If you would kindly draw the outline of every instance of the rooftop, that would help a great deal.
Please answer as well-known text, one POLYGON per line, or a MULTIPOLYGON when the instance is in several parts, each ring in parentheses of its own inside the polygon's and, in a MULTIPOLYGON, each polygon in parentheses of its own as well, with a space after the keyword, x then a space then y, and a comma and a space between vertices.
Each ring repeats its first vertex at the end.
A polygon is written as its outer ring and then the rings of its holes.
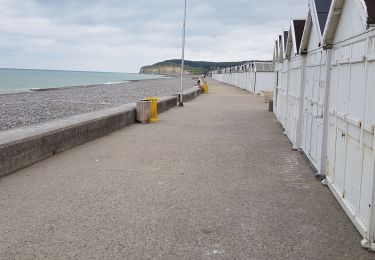
POLYGON ((296 40, 297 50, 301 49, 300 48, 302 37, 306 21, 307 20, 293 20, 294 27, 296 40))
POLYGON ((315 0, 316 9, 318 17, 320 27, 322 34, 323 34, 328 16, 328 15, 332 1, 333 0, 315 0))
POLYGON ((368 15, 368 19, 367 23, 370 24, 375 24, 375 1, 373 0, 365 0, 365 1, 367 8, 368 15))

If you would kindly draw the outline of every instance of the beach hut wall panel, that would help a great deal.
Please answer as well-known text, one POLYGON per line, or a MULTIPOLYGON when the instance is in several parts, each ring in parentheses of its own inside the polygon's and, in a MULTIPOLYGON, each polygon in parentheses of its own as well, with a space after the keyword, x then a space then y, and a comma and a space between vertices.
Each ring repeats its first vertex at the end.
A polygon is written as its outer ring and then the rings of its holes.
POLYGON ((248 81, 246 83, 246 88, 250 93, 251 91, 251 87, 253 83, 251 82, 253 82, 253 78, 252 63, 249 63, 248 66, 248 72, 247 77, 248 81))
POLYGON ((237 87, 238 87, 242 89, 242 84, 244 73, 242 69, 242 66, 238 67, 237 83, 237 87))
POLYGON ((235 71, 232 75, 232 85, 238 87, 238 76, 239 76, 237 72, 236 73, 237 69, 235 69, 235 71))
POLYGON ((304 88, 303 123, 302 141, 301 145, 303 150, 317 170, 320 171, 321 163, 321 158, 323 135, 324 120, 323 115, 325 98, 326 76, 326 57, 327 59, 326 51, 321 48, 310 52, 306 55, 306 65, 304 79, 304 88))
POLYGON ((221 69, 217 71, 212 74, 212 76, 215 80, 222 81, 224 78, 225 73, 223 69, 221 69))
POLYGON ((245 74, 243 68, 243 66, 239 66, 241 67, 238 67, 237 84, 237 87, 242 89, 243 87, 243 79, 245 74))
POLYGON ((242 89, 242 82, 244 73, 242 72, 238 72, 240 73, 237 73, 236 81, 236 85, 237 87, 242 89))
POLYGON ((248 87, 250 83, 249 84, 250 78, 250 72, 248 70, 248 65, 246 64, 241 83, 241 89, 248 90, 248 87))
POLYGON ((235 81, 234 85, 240 88, 241 86, 240 81, 241 83, 241 77, 242 73, 241 72, 240 67, 236 67, 235 81))
POLYGON ((216 70, 218 71, 214 71, 212 74, 212 77, 213 79, 218 81, 222 81, 223 77, 222 70, 216 70))
POLYGON ((228 68, 227 73, 226 82, 224 83, 231 84, 232 84, 232 68, 228 68))
POLYGON ((261 72, 256 72, 254 73, 254 77, 253 79, 255 83, 254 93, 258 94, 264 91, 273 91, 274 72, 265 72, 259 71, 261 72))
POLYGON ((237 66, 235 68, 234 78, 234 82, 233 85, 237 87, 240 87, 240 80, 242 72, 241 74, 240 69, 240 68, 241 67, 237 66))
POLYGON ((327 165, 327 180, 330 188, 362 235, 375 247, 375 177, 375 138, 374 134, 375 120, 375 31, 373 27, 375 15, 375 7, 372 1, 351 0, 333 1, 324 37, 324 43, 327 48, 332 48, 330 83, 328 140, 327 165))
POLYGON ((274 77, 274 65, 270 62, 255 62, 253 66, 253 75, 251 79, 252 82, 254 87, 252 92, 258 94, 264 91, 273 91, 274 77))
POLYGON ((217 74, 215 79, 222 82, 226 79, 223 78, 227 75, 226 74, 222 72, 222 74, 217 74))
POLYGON ((278 116, 278 120, 285 130, 287 122, 287 96, 288 74, 288 60, 285 56, 287 39, 288 35, 288 31, 284 31, 279 37, 279 61, 280 65, 279 69, 279 78, 278 87, 277 106, 276 108, 278 116))
POLYGON ((279 35, 275 44, 275 54, 274 65, 275 69, 274 74, 275 72, 274 81, 274 109, 274 113, 278 121, 281 123, 281 113, 279 103, 280 92, 282 63, 282 59, 280 58, 281 46, 281 35, 279 35))
POLYGON ((305 20, 292 20, 289 32, 286 49, 286 58, 289 59, 288 69, 287 94, 287 103, 285 132, 293 144, 294 148, 299 148, 300 144, 301 112, 302 103, 301 101, 302 83, 304 63, 304 56, 299 55, 299 49, 305 24, 305 20))
POLYGON ((229 76, 228 81, 227 83, 231 85, 235 86, 235 74, 234 70, 235 72, 234 67, 232 70, 231 68, 231 72, 227 75, 229 76))
POLYGON ((226 81, 227 74, 224 68, 222 71, 221 69, 221 74, 219 75, 218 80, 223 82, 226 81))
POLYGON ((250 63, 248 63, 247 66, 246 76, 245 89, 250 92, 251 90, 253 74, 252 71, 252 64, 250 63))
POLYGON ((227 74, 213 74, 213 77, 215 80, 222 81, 220 82, 224 81, 224 76, 227 74))
POLYGON ((275 78, 274 83, 275 81, 274 94, 274 113, 278 121, 281 123, 281 114, 279 108, 280 108, 279 104, 280 92, 280 83, 281 75, 282 63, 277 62, 276 64, 275 62, 275 78))
POLYGON ((233 85, 233 75, 234 71, 233 73, 233 68, 229 68, 228 70, 227 79, 225 83, 232 85, 233 85))
POLYGON ((298 132, 300 120, 299 121, 300 113, 300 98, 302 79, 302 56, 296 56, 291 58, 289 62, 288 71, 288 79, 289 77, 288 84, 287 105, 286 116, 287 118, 285 128, 286 133, 292 143, 296 148, 297 142, 298 132))
POLYGON ((246 90, 250 92, 253 92, 254 86, 254 78, 253 63, 250 63, 249 66, 249 70, 248 74, 246 90))
POLYGON ((226 80, 227 74, 223 72, 223 74, 220 74, 217 79, 218 81, 225 82, 226 80))
POLYGON ((277 109, 279 110, 279 121, 285 129, 287 122, 287 95, 288 75, 288 64, 289 62, 286 58, 282 63, 281 65, 280 76, 279 88, 278 93, 278 105, 277 109))
POLYGON ((282 95, 281 92, 281 87, 283 79, 282 80, 283 57, 283 53, 282 34, 279 34, 277 40, 277 54, 275 57, 276 61, 275 62, 275 84, 274 96, 275 94, 274 103, 274 113, 279 123, 282 124, 283 121, 281 105, 283 101, 282 95))
POLYGON ((226 75, 218 72, 217 73, 219 74, 213 74, 213 77, 215 80, 222 81, 224 80, 224 75, 226 75))
POLYGON ((244 75, 245 75, 243 71, 240 70, 238 74, 237 83, 237 87, 241 88, 242 90, 243 86, 243 79, 244 75))
POLYGON ((300 53, 306 55, 306 65, 304 69, 303 95, 303 111, 302 118, 303 118, 301 143, 301 147, 304 152, 318 172, 321 173, 324 169, 322 161, 323 160, 322 153, 324 146, 324 132, 325 126, 324 109, 326 102, 325 100, 327 67, 327 51, 322 48, 322 37, 326 22, 331 0, 309 0, 309 10, 301 42, 300 53))
POLYGON ((243 65, 243 74, 241 84, 241 88, 245 90, 249 89, 248 88, 249 77, 248 64, 244 64, 246 65, 243 65))
POLYGON ((230 77, 230 73, 231 73, 229 68, 228 68, 224 70, 226 71, 225 72, 224 83, 229 83, 230 77))
POLYGON ((236 71, 234 75, 234 84, 233 84, 234 86, 239 87, 240 85, 240 79, 241 73, 240 73, 238 68, 236 68, 236 71))
POLYGON ((240 88, 246 90, 247 90, 247 84, 246 84, 248 80, 247 77, 246 64, 242 65, 242 70, 240 84, 240 88))
POLYGON ((228 76, 228 84, 233 85, 234 85, 234 68, 231 68, 229 73, 228 76))
POLYGON ((278 72, 279 68, 278 55, 279 50, 278 49, 278 39, 276 39, 274 45, 273 63, 274 67, 274 75, 273 94, 273 111, 277 119, 278 119, 277 110, 277 106, 278 88, 279 75, 278 72))
POLYGON ((226 76, 225 70, 221 70, 221 74, 218 75, 217 80, 222 81, 226 80, 225 79, 225 75, 226 76))
POLYGON ((232 76, 231 85, 236 86, 238 86, 237 81, 237 68, 235 67, 233 71, 232 76))
POLYGON ((282 71, 283 63, 279 60, 275 65, 275 80, 276 84, 275 89, 275 99, 274 108, 275 114, 280 124, 282 124, 282 120, 281 105, 282 101, 281 100, 281 94, 282 76, 282 71))

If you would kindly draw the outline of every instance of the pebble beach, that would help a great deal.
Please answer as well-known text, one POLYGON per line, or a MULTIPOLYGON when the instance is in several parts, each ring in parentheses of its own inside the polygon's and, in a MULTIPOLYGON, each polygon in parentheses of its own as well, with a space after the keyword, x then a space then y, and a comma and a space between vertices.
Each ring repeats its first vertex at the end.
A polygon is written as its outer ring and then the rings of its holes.
MULTIPOLYGON (((180 86, 180 78, 166 78, 164 79, 135 81, 108 85, 84 86, 57 89, 41 91, 34 91, 19 93, 0 95, 0 131, 23 127, 80 114, 82 114, 135 102, 143 98, 151 96, 169 96, 178 93, 180 86)), ((191 77, 184 78, 184 90, 194 86, 195 80, 191 77)))

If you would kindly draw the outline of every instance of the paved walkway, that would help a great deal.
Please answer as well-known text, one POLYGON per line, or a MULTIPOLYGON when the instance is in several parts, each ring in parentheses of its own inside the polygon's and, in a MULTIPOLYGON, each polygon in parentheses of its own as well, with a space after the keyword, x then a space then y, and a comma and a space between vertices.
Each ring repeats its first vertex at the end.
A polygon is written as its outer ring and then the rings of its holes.
POLYGON ((374 259, 375 255, 363 250, 360 245, 361 238, 328 189, 315 181, 312 171, 301 154, 291 150, 291 145, 261 98, 227 85, 212 82, 209 95, 202 96, 182 108, 177 108, 162 114, 158 123, 147 125, 134 125, 105 137, 68 151, 0 180, 0 259, 374 259))

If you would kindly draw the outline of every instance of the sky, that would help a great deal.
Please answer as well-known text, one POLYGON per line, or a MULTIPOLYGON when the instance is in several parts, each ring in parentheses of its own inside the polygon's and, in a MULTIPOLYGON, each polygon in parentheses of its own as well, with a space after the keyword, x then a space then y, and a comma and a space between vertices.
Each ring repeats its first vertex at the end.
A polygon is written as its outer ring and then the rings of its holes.
MULTIPOLYGON (((0 67, 7 68, 57 69, 99 71, 138 72, 141 66, 148 65, 168 59, 181 59, 181 41, 184 0, 10 0, 0 0, 0 67)), ((290 17, 305 18, 307 14, 307 0, 187 0, 186 59, 190 60, 221 61, 235 61, 257 59, 272 59, 273 44, 277 34, 283 29, 288 29, 290 17)))

